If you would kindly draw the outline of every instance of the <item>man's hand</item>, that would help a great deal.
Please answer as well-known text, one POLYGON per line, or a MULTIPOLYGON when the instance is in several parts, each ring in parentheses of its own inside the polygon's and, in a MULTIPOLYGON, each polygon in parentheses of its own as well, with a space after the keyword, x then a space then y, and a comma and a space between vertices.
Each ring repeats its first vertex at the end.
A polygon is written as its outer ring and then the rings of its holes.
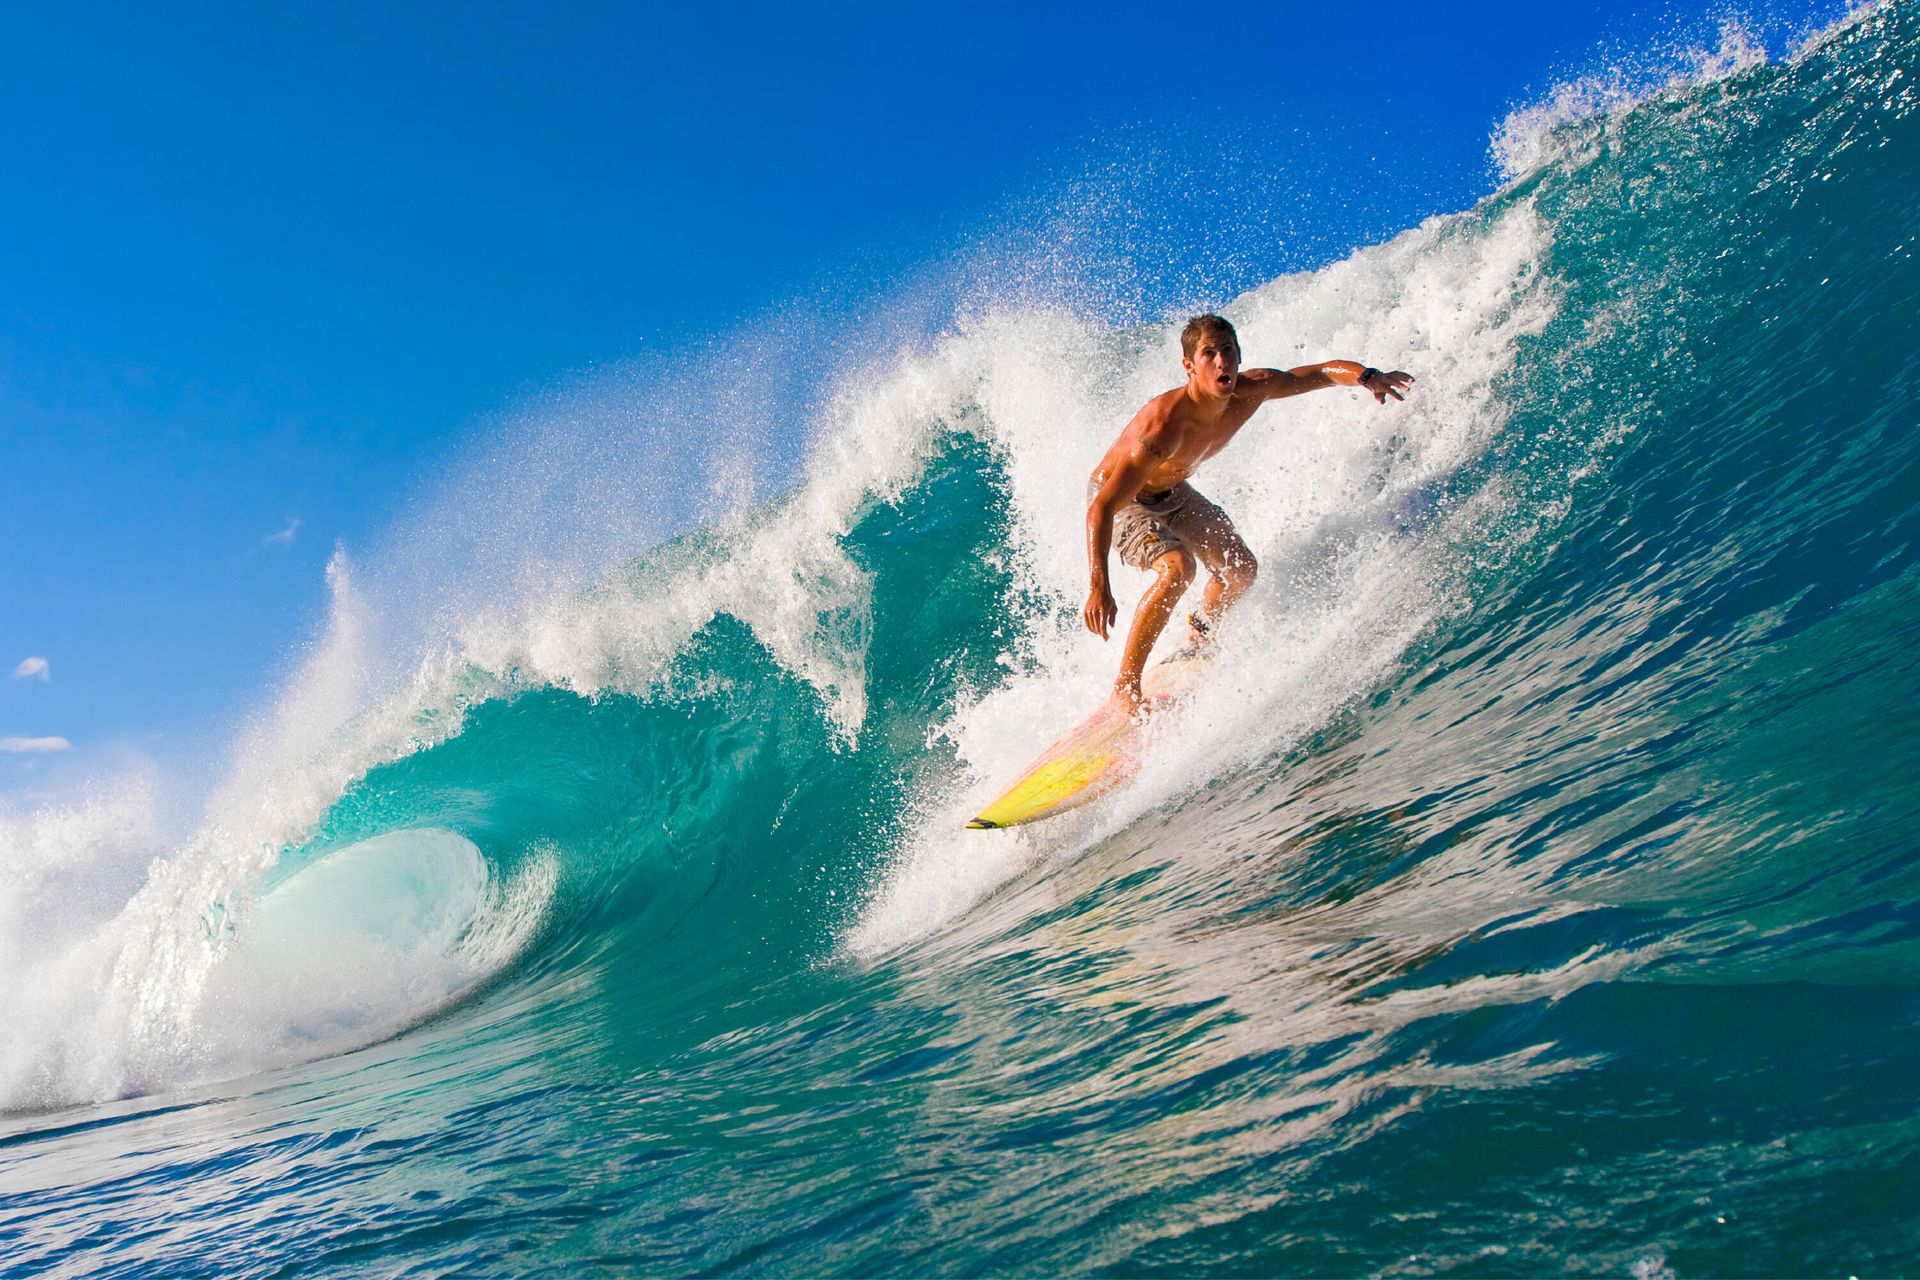
POLYGON ((1378 403, 1384 405, 1389 394, 1396 400, 1403 401, 1414 380, 1413 376, 1403 371, 1385 372, 1370 369, 1359 384, 1361 388, 1373 394, 1378 403))
POLYGON ((1105 641, 1108 637, 1109 629, 1117 618, 1117 604, 1106 581, 1103 577, 1092 584, 1087 602, 1083 610, 1083 619, 1088 629, 1105 641))

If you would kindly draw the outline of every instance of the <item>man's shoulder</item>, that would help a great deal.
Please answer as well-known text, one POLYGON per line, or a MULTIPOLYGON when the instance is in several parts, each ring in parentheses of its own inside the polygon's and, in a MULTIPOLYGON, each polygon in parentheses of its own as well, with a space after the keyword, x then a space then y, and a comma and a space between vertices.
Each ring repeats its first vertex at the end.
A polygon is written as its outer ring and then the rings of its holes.
POLYGON ((1181 430, 1184 398, 1180 387, 1150 398, 1136 416, 1131 433, 1157 455, 1165 457, 1165 447, 1170 439, 1177 437, 1181 430))
POLYGON ((1271 368, 1249 368, 1241 371, 1236 393, 1251 392, 1255 398, 1263 398, 1292 380, 1292 374, 1282 370, 1271 368))
POLYGON ((1174 387, 1149 399, 1136 416, 1136 420, 1144 427, 1165 425, 1174 419, 1185 402, 1184 387, 1174 387))

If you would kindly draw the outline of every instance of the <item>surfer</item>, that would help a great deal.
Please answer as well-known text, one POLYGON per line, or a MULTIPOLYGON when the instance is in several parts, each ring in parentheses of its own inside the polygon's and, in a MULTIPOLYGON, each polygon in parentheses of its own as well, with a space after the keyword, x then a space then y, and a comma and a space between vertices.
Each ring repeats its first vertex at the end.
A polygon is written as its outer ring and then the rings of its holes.
POLYGON ((1088 628, 1104 640, 1118 613, 1108 578, 1108 551, 1117 549, 1123 562, 1155 575, 1136 610, 1126 641, 1114 695, 1130 714, 1142 709, 1141 679, 1151 650, 1201 566, 1209 574, 1200 609, 1189 615, 1189 645, 1205 645, 1221 615, 1251 587, 1258 569, 1254 558, 1224 512, 1190 486, 1189 477, 1202 463, 1225 447, 1260 406, 1269 401, 1332 386, 1359 387, 1379 401, 1403 400, 1414 379, 1405 372, 1384 372, 1352 361, 1334 360, 1287 370, 1239 368, 1241 355, 1235 328, 1220 315, 1206 314, 1190 319, 1181 336, 1186 384, 1149 399, 1102 458, 1089 482, 1086 525, 1091 581, 1083 618, 1088 628))

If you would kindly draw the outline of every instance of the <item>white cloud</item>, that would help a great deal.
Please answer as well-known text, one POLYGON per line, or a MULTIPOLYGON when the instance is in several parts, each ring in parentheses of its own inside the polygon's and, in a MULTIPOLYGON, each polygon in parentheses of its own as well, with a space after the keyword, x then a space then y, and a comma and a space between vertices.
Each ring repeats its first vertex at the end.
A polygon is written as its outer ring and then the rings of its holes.
POLYGON ((11 676, 12 680, 22 680, 35 677, 44 682, 50 681, 50 664, 46 658, 39 656, 29 656, 21 661, 13 670, 11 676))
POLYGON ((56 736, 38 737, 6 736, 0 738, 0 752, 19 754, 55 752, 71 749, 72 745, 66 738, 56 736))
POLYGON ((289 516, 285 527, 278 532, 266 536, 263 540, 263 545, 288 546, 293 541, 297 530, 301 522, 298 516, 289 516))

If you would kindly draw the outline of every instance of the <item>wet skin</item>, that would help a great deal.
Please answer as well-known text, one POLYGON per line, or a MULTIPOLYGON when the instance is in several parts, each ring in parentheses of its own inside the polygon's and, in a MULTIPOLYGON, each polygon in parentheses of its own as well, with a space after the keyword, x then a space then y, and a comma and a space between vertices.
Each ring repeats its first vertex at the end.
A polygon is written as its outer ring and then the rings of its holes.
MULTIPOLYGON (((1334 386, 1361 387, 1382 404, 1403 399, 1415 379, 1405 372, 1375 373, 1362 384, 1365 365, 1337 359, 1289 370, 1239 368, 1240 352, 1227 336, 1208 334, 1182 362, 1188 382, 1146 402, 1092 472, 1097 487, 1085 517, 1091 581, 1082 620, 1104 641, 1118 616, 1107 573, 1114 513, 1140 494, 1158 494, 1188 479, 1202 463, 1224 449, 1260 406, 1270 401, 1334 386)), ((1213 623, 1251 587, 1258 569, 1254 557, 1230 526, 1197 541, 1191 550, 1183 547, 1163 554, 1151 567, 1155 579, 1141 599, 1128 633, 1114 696, 1131 715, 1151 709, 1141 699, 1140 679, 1154 644, 1201 566, 1209 573, 1197 627, 1189 639, 1195 647, 1207 641, 1213 623)))

